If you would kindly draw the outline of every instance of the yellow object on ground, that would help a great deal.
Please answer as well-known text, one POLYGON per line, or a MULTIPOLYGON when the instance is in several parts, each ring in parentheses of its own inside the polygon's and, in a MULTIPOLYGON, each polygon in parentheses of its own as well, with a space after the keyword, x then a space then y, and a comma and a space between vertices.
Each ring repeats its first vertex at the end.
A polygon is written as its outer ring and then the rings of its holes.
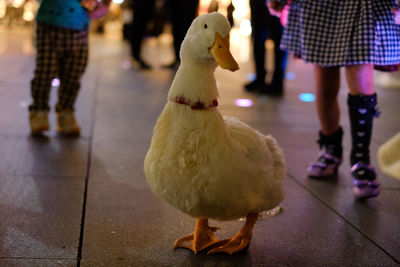
POLYGON ((384 173, 389 175, 395 178, 400 180, 400 132, 399 132, 385 143, 378 148, 378 162, 381 169, 384 173))

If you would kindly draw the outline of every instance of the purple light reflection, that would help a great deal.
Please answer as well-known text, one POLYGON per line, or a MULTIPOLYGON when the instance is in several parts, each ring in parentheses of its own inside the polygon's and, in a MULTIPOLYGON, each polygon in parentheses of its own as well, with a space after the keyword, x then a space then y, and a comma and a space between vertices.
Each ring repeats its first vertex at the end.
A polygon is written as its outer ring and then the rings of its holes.
POLYGON ((124 61, 122 64, 123 69, 126 69, 127 70, 131 68, 131 62, 129 61, 124 61))
POLYGON ((239 99, 241 98, 237 99, 236 100, 235 102, 236 106, 243 107, 251 107, 253 105, 253 101, 249 99, 239 99))
POLYGON ((60 80, 58 78, 54 78, 51 83, 52 86, 54 87, 58 87, 60 84, 60 80))
POLYGON ((286 79, 289 80, 295 80, 296 78, 296 74, 293 72, 287 72, 285 76, 286 79))

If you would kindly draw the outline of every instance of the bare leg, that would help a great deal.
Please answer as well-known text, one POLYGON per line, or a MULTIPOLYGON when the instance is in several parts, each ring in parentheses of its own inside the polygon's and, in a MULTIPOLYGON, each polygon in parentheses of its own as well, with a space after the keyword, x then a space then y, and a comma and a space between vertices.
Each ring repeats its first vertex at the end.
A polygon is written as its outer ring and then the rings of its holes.
POLYGON ((197 219, 195 228, 193 234, 183 237, 175 241, 174 246, 175 249, 180 247, 185 248, 192 250, 196 254, 200 251, 209 247, 219 242, 219 240, 212 233, 219 229, 215 227, 210 227, 208 224, 208 219, 197 219))
POLYGON ((248 247, 251 241, 253 228, 258 218, 258 213, 253 213, 247 215, 245 224, 236 235, 229 239, 221 241, 216 248, 210 250, 207 254, 211 254, 221 252, 225 252, 231 255, 240 251, 248 247))
POLYGON ((315 65, 314 67, 316 87, 316 105, 321 127, 321 132, 325 135, 330 135, 338 131, 339 127, 340 112, 337 97, 339 91, 340 85, 340 71, 339 67, 325 68, 315 65))
POLYGON ((372 95, 375 93, 373 77, 373 64, 365 64, 363 65, 354 65, 346 66, 346 78, 349 88, 351 95, 372 95))

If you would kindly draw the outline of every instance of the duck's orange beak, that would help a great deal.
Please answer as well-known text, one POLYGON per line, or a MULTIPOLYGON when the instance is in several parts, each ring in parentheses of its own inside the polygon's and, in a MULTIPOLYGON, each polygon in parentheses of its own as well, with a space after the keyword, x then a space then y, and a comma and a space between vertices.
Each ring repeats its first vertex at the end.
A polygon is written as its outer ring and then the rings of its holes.
POLYGON ((228 69, 233 72, 239 69, 239 67, 237 63, 233 57, 229 49, 230 44, 229 41, 229 34, 224 38, 222 38, 218 32, 216 32, 215 41, 211 48, 210 49, 210 53, 215 59, 217 63, 220 67, 224 69, 228 69))

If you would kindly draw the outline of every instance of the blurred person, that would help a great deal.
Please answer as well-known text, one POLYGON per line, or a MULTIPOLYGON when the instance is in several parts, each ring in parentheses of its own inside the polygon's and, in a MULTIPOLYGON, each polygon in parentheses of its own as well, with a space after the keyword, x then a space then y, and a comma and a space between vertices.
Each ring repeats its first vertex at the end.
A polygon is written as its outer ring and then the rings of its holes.
POLYGON ((199 0, 166 0, 166 5, 170 12, 172 25, 173 41, 174 50, 175 58, 173 62, 162 67, 169 68, 177 68, 180 63, 180 59, 179 55, 180 49, 181 44, 192 22, 197 16, 197 11, 199 3, 199 0))
POLYGON ((133 21, 128 34, 128 39, 130 43, 131 48, 132 64, 133 67, 138 69, 147 70, 151 69, 151 66, 142 59, 141 55, 141 51, 144 35, 145 37, 147 27, 149 22, 152 17, 154 11, 155 5, 156 0, 131 0, 130 5, 133 11, 133 21))
POLYGON ((123 24, 122 32, 123 34, 123 40, 129 41, 129 39, 128 38, 131 30, 130 27, 132 27, 133 17, 132 3, 130 1, 126 0, 120 5, 121 7, 121 20, 123 24))
MULTIPOLYGON (((350 158, 351 168, 350 172, 353 183, 353 192, 356 198, 365 198, 376 197, 380 191, 380 187, 374 167, 371 165, 369 148, 372 134, 373 118, 378 116, 377 105, 377 96, 375 92, 373 74, 374 66, 386 70, 395 70, 400 62, 400 25, 395 24, 399 10, 395 6, 395 0, 351 0, 347 1, 331 0, 308 1, 304 0, 291 1, 287 27, 284 31, 281 47, 298 55, 305 61, 314 65, 316 88, 316 106, 321 128, 318 142, 321 150, 316 161, 312 162, 307 169, 309 177, 322 179, 336 174, 338 168, 342 161, 342 142, 343 130, 339 124, 340 118, 339 104, 337 99, 340 87, 340 67, 344 67, 349 91, 347 98, 347 104, 349 113, 352 143, 350 158)), ((283 0, 270 0, 268 4, 271 10, 279 15, 287 2, 283 0)))
POLYGON ((51 85, 53 78, 58 77, 60 81, 60 86, 58 92, 58 102, 55 108, 57 115, 57 119, 58 131, 64 135, 80 135, 80 128, 76 121, 74 113, 74 106, 80 87, 80 80, 86 68, 88 56, 88 33, 90 18, 96 19, 108 12, 110 1, 99 2, 95 0, 72 0, 68 1, 60 0, 43 0, 40 5, 36 18, 37 23, 36 34, 36 65, 34 73, 34 77, 31 82, 31 94, 34 102, 29 106, 29 119, 32 134, 41 134, 45 131, 49 130, 48 113, 50 109, 48 104, 51 85))
POLYGON ((217 12, 218 12, 219 7, 219 3, 218 0, 211 0, 208 7, 208 13, 217 12))
POLYGON ((234 26, 234 22, 233 13, 235 9, 234 4, 233 6, 232 0, 229 5, 227 7, 227 18, 230 24, 231 28, 234 26))
POLYGON ((280 45, 283 28, 280 21, 277 17, 271 15, 266 5, 265 0, 250 0, 251 19, 253 46, 253 53, 256 75, 255 80, 249 83, 244 86, 246 91, 265 94, 282 95, 283 91, 284 76, 287 63, 287 53, 280 49, 280 45), (267 72, 265 66, 266 50, 265 45, 266 39, 271 39, 274 43, 274 68, 272 81, 268 86, 265 81, 267 72))
POLYGON ((167 19, 167 16, 164 4, 164 0, 156 0, 154 9, 150 25, 149 25, 147 30, 149 35, 154 37, 158 37, 162 34, 164 30, 164 26, 167 19))

